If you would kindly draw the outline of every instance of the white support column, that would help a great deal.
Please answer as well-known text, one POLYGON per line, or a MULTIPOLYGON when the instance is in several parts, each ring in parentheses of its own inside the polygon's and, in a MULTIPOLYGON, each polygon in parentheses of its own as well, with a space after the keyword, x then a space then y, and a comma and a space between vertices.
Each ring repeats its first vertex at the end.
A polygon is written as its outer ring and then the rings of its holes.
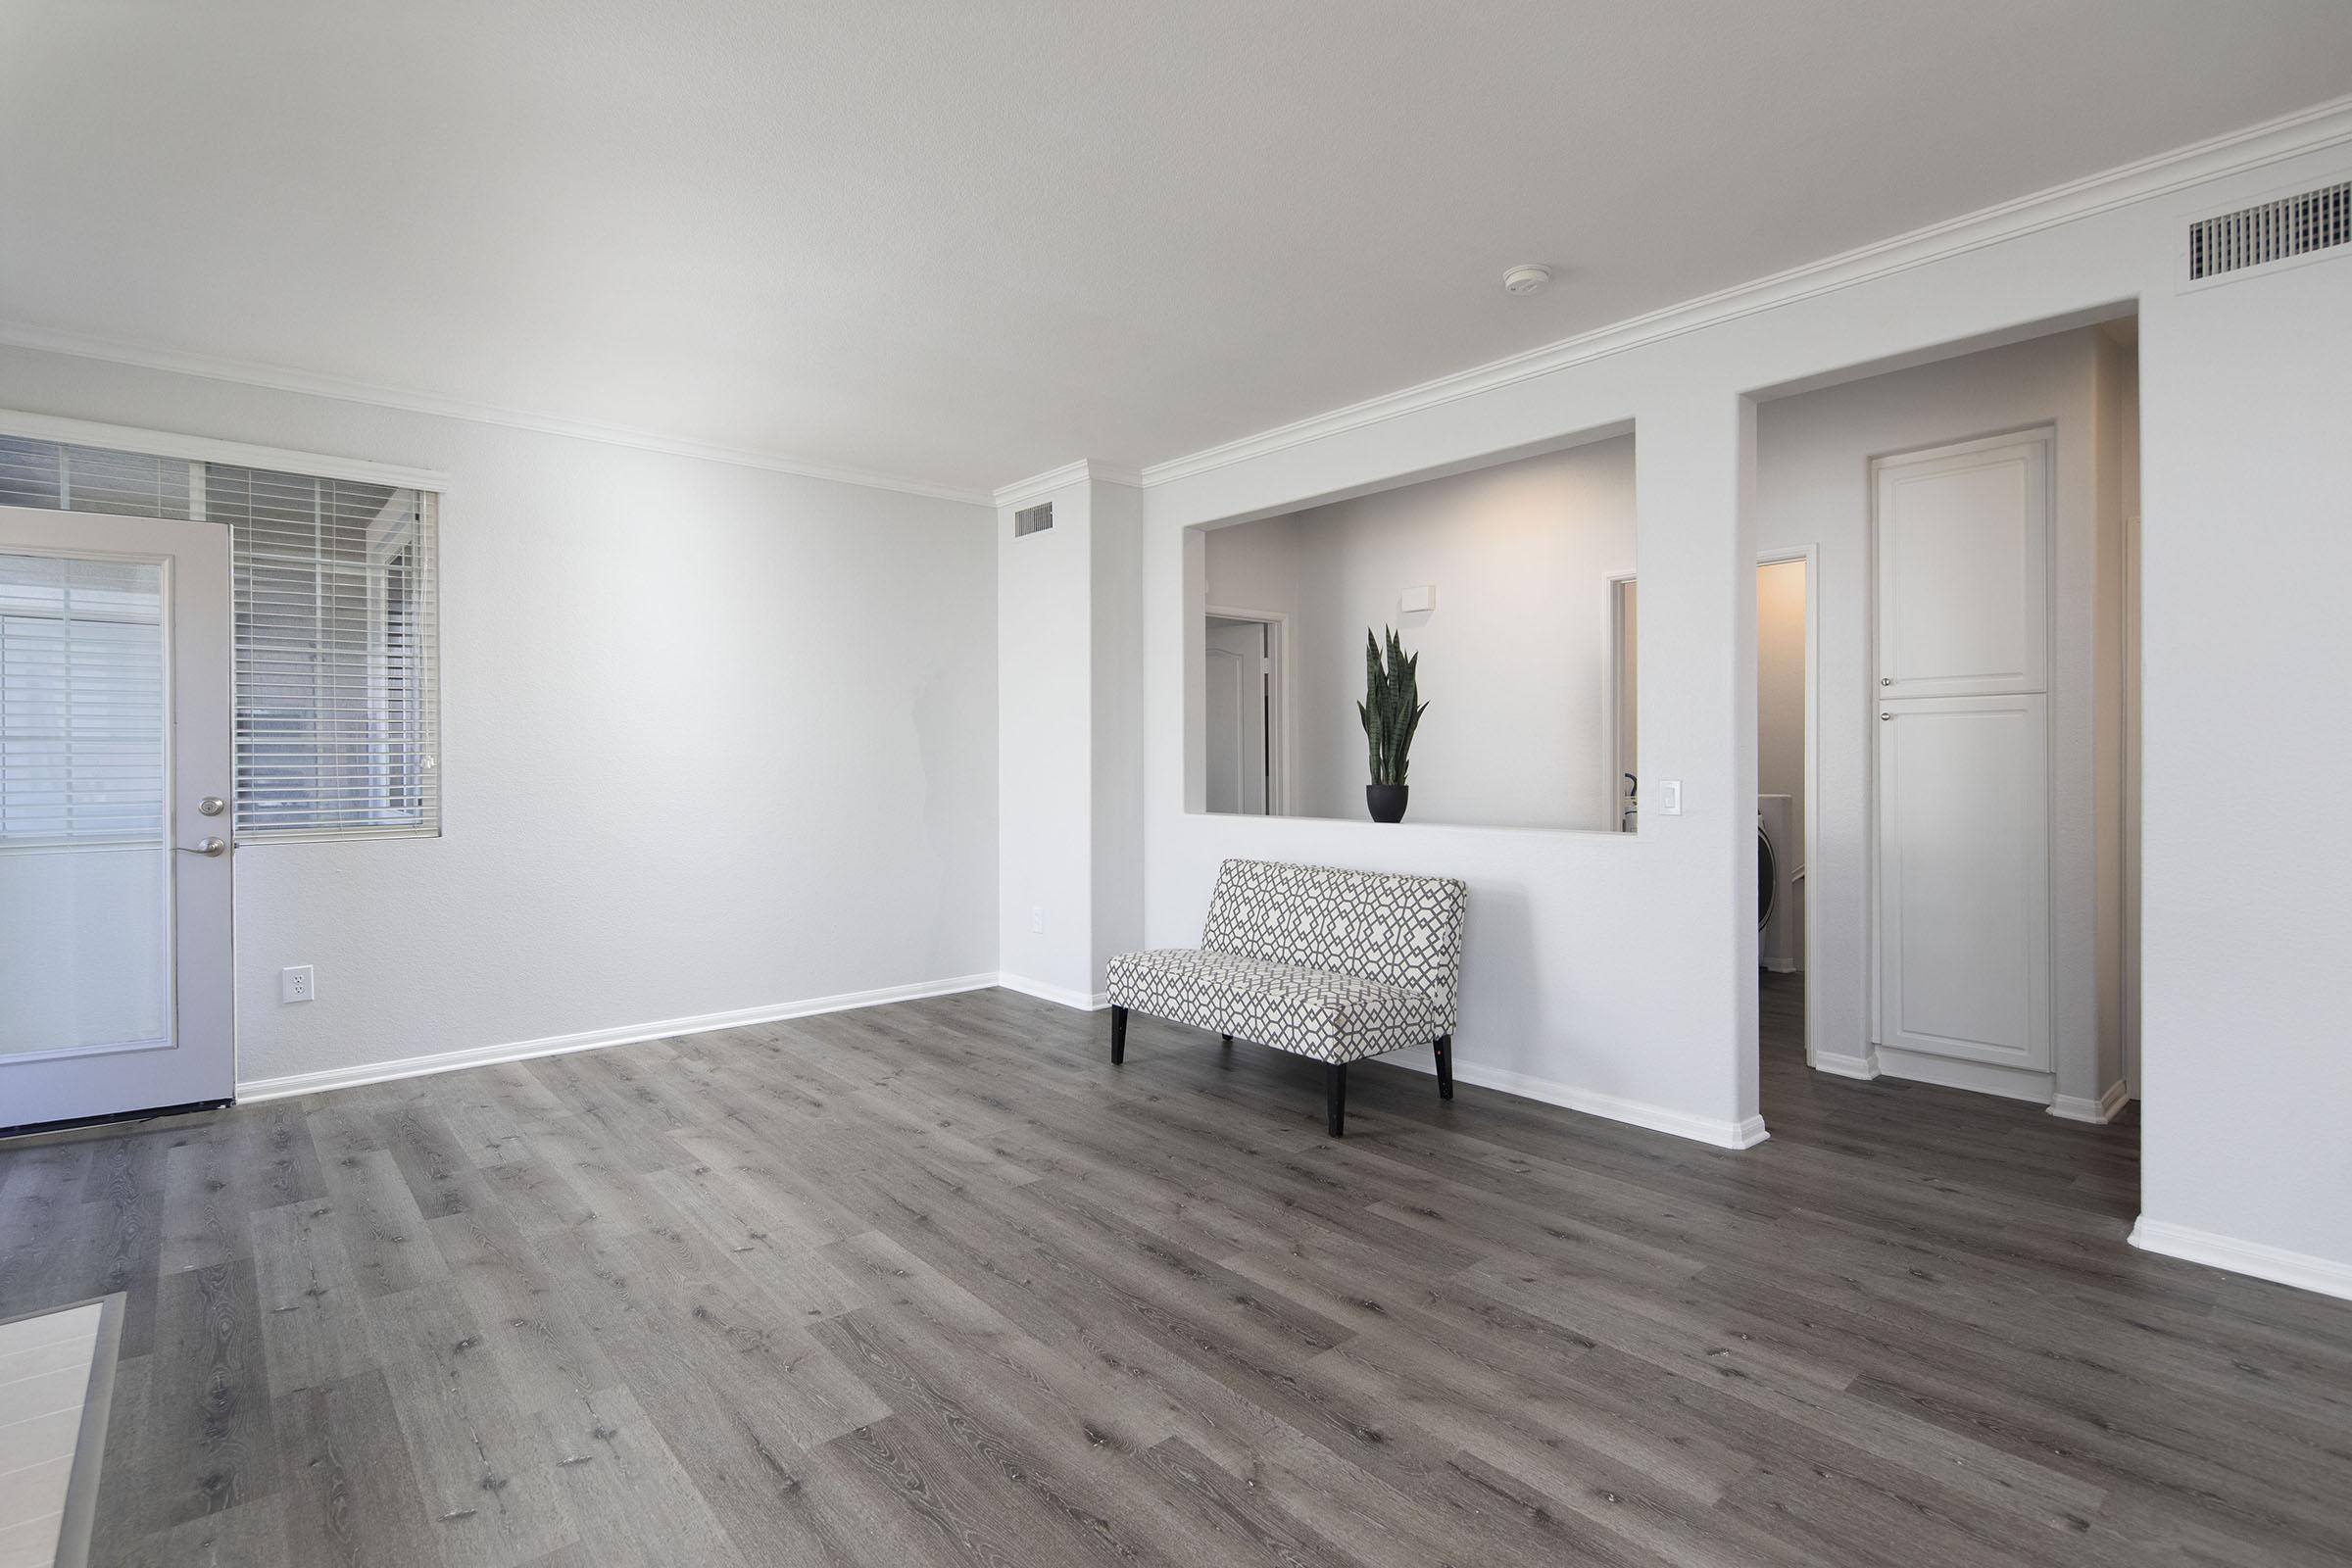
POLYGON ((1658 846, 1646 909, 1661 965, 1675 970, 1678 980, 1656 1010, 1656 1050, 1673 1060, 1684 1081, 1675 1102, 1692 1112, 1738 1123, 1750 1141, 1761 1137, 1757 1077, 1755 811, 1755 688, 1754 405, 1733 392, 1683 395, 1641 410, 1637 416, 1637 488, 1640 519, 1642 849, 1658 846), (1682 815, 1669 817, 1651 807, 1666 779, 1681 783, 1682 815))
POLYGON ((999 968, 1006 984, 1067 1004, 1093 1006, 1108 953, 1141 944, 1143 904, 1142 791, 1141 495, 1132 485, 1102 477, 1080 464, 1058 485, 1013 488, 999 507, 998 634, 1000 774, 999 968), (1052 529, 1014 538, 1014 512, 1049 500, 1054 508, 1052 529))

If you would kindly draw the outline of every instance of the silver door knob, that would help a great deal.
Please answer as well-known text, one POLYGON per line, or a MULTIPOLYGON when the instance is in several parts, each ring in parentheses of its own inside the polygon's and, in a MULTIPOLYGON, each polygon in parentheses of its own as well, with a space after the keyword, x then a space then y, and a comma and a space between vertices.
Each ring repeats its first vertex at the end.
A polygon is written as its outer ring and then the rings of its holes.
POLYGON ((197 808, 200 814, 208 817, 219 816, 225 808, 225 802, 222 798, 207 796, 201 800, 197 808))
POLYGON ((225 853, 227 846, 225 840, 216 837, 207 837, 191 847, 178 847, 180 853, 200 855, 209 858, 216 858, 225 853))
POLYGON ((1879 715, 1882 721, 1886 721, 1891 719, 1894 715, 1890 712, 1883 712, 1879 715))
POLYGON ((1891 677, 1883 677, 1881 679, 1881 685, 1884 687, 1891 686, 1892 682, 1891 677))

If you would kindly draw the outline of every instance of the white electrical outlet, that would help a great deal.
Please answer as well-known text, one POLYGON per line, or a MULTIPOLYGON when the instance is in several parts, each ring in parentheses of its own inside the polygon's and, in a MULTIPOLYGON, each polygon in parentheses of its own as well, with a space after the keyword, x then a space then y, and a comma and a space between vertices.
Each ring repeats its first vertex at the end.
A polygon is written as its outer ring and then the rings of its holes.
POLYGON ((1658 813, 1664 815, 1679 816, 1682 812, 1681 785, 1679 780, 1660 780, 1653 787, 1656 792, 1658 813))
POLYGON ((1034 906, 1031 911, 1030 926, 1033 934, 1044 934, 1047 929, 1047 912, 1043 906, 1034 906))
POLYGON ((315 999, 315 978, 313 965, 306 964, 281 968, 281 1004, 309 1003, 315 999))

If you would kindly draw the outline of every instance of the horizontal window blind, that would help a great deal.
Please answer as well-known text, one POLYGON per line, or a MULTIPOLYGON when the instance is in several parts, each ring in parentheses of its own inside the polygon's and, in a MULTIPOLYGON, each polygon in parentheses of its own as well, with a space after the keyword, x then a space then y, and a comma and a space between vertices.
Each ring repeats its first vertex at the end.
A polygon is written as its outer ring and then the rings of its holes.
POLYGON ((165 793, 161 569, 151 564, 0 554, 0 847, 161 844, 165 793))
POLYGON ((183 460, 0 436, 0 504, 155 518, 184 518, 191 515, 190 487, 194 466, 183 460))
POLYGON ((439 832, 435 495, 414 489, 0 436, 0 504, 222 522, 230 528, 233 565, 236 837, 240 841, 439 832))
POLYGON ((236 746, 240 832, 262 836, 337 834, 419 828, 437 819, 430 655, 434 639, 427 498, 414 490, 213 465, 204 473, 205 515, 231 527, 236 623, 236 746))

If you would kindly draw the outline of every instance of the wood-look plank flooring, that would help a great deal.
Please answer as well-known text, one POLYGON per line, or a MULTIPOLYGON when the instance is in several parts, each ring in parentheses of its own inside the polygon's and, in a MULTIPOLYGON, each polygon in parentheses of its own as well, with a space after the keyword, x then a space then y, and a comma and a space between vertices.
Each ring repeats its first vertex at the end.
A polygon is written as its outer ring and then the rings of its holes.
POLYGON ((1464 1086, 1448 1105, 1422 1073, 1359 1067, 1345 1142, 1323 1137, 1320 1065, 1137 1017, 1124 1069, 1107 1063, 1104 1020, 995 991, 438 1076, 188 1118, 0 1145, 0 1316, 117 1290, 129 1293, 93 1559, 104 1564, 670 1565, 1526 1564, 2337 1565, 2352 1559, 2352 1306, 2136 1252, 2123 1242, 2136 1203, 2136 1131, 2080 1126, 1984 1096, 1812 1076, 1794 1043, 1795 988, 1775 980, 1765 994, 1768 1144, 1735 1154, 1464 1086))

